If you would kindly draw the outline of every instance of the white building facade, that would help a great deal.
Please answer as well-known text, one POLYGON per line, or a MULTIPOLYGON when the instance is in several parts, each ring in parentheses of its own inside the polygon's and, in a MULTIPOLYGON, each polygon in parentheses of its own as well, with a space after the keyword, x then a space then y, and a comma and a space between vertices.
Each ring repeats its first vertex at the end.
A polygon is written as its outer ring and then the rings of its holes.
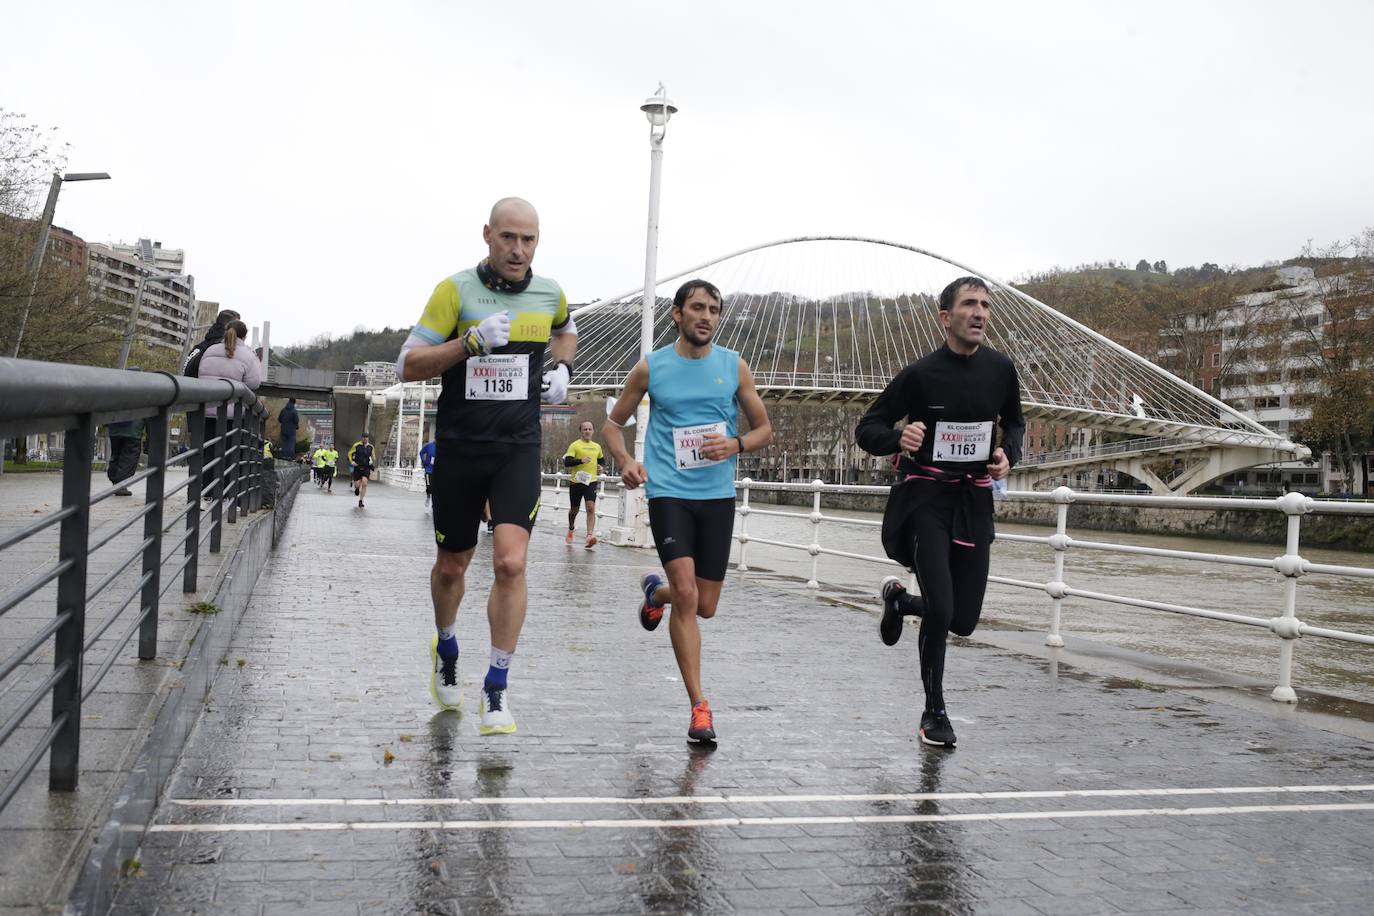
MULTIPOLYGON (((171 272, 158 267, 158 252, 167 250, 148 246, 145 252, 136 246, 88 244, 86 261, 87 279, 94 294, 132 311, 138 299, 138 314, 135 325, 135 340, 152 347, 162 347, 181 352, 189 333, 195 310, 194 279, 179 271, 171 272), (142 253, 148 254, 152 260, 144 260, 142 253), (139 299, 140 282, 144 288, 139 299)), ((173 258, 162 258, 162 264, 184 267, 184 254, 175 249, 173 258)))

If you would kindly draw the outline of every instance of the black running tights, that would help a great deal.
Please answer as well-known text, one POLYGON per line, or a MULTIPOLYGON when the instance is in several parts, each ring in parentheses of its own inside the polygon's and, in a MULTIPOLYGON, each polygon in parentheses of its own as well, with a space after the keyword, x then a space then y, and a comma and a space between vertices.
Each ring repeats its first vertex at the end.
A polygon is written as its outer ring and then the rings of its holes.
POLYGON ((918 638, 920 665, 928 711, 943 711, 945 707, 942 689, 947 637, 950 630, 961 636, 971 635, 979 620, 989 572, 990 544, 967 548, 952 542, 951 513, 936 511, 919 511, 913 514, 913 528, 916 541, 916 573, 923 607, 910 609, 922 617, 918 638))

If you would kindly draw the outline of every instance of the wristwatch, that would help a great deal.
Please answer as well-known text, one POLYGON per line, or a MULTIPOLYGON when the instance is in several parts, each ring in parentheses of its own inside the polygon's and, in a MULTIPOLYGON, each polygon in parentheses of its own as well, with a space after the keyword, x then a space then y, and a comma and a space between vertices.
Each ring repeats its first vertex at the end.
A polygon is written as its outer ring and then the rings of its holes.
POLYGON ((737 435, 734 438, 736 439, 739 449, 739 454, 743 454, 746 450, 742 437, 743 436, 737 435))

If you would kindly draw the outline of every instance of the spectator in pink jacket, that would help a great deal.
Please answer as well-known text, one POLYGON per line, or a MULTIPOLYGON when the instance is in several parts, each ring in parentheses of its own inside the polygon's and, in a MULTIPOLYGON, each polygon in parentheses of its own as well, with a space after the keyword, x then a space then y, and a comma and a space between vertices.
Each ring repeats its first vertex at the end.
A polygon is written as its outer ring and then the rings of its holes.
MULTIPOLYGON (((198 376, 203 380, 226 379, 242 383, 251 390, 256 390, 261 383, 261 365, 253 350, 242 342, 249 329, 242 320, 234 320, 226 326, 223 340, 208 347, 202 356, 198 376)), ((217 416, 217 406, 213 404, 207 408, 207 416, 217 416)), ((231 402, 228 416, 234 416, 234 406, 231 402)))
MULTIPOLYGON (((208 347, 200 359, 199 378, 203 380, 225 379, 242 383, 251 390, 256 390, 261 383, 261 367, 257 357, 244 340, 248 333, 247 325, 239 319, 226 324, 223 340, 208 347)), ((204 440, 208 442, 217 435, 219 405, 211 402, 206 408, 204 440)), ((235 405, 231 402, 228 408, 228 416, 233 418, 235 405)))

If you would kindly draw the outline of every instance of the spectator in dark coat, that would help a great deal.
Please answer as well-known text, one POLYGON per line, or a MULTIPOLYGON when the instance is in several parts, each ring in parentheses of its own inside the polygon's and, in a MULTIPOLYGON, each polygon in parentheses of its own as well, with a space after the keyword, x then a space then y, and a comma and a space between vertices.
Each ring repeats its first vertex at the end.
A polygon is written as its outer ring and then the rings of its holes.
POLYGON ((295 447, 297 432, 299 428, 299 419, 295 398, 290 398, 287 404, 280 412, 278 418, 281 429, 282 442, 279 456, 287 460, 293 460, 295 453, 295 447))
MULTIPOLYGON (((109 458, 107 464, 107 476, 112 484, 117 484, 135 474, 141 452, 145 423, 142 418, 128 421, 109 423, 106 429, 109 440, 109 458)), ((115 491, 115 495, 126 496, 132 495, 132 491, 127 487, 121 487, 115 491)))
MULTIPOLYGON (((109 457, 107 463, 107 476, 112 484, 118 484, 135 474, 142 449, 142 444, 145 428, 145 421, 141 419, 109 423, 106 428, 109 447, 109 457)), ((127 487, 121 487, 114 492, 119 496, 130 496, 133 492, 127 487)), ((129 371, 138 372, 142 370, 137 367, 130 367, 129 371)))

